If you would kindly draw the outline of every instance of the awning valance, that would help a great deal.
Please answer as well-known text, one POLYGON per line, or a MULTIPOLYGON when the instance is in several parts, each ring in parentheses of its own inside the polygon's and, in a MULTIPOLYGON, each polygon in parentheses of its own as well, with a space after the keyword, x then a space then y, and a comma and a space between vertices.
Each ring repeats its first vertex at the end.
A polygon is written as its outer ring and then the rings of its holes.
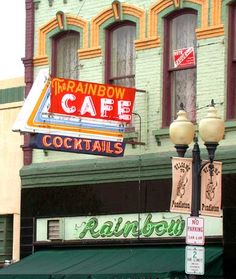
MULTIPOLYGON (((179 278, 181 279, 185 277, 185 246, 180 247, 132 247, 96 248, 64 249, 60 250, 54 249, 39 251, 25 258, 18 262, 0 270, 0 278, 9 279, 88 279, 150 279, 179 278)), ((205 274, 204 278, 221 278, 222 274, 222 248, 218 247, 207 247, 205 250, 205 274)))

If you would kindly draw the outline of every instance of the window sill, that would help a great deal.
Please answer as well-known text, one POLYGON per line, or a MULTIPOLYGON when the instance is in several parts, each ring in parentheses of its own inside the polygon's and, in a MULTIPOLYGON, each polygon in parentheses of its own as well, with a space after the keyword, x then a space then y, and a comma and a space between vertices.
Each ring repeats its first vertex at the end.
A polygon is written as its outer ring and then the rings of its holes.
POLYGON ((126 144, 131 144, 133 148, 134 147, 137 145, 145 145, 145 143, 140 141, 139 138, 139 133, 136 131, 129 131, 127 132, 126 130, 125 134, 124 141, 126 144))
POLYGON ((154 130, 153 130, 152 134, 154 135, 158 146, 161 146, 161 140, 167 138, 169 138, 169 128, 160 128, 162 129, 154 130))
POLYGON ((232 131, 236 131, 236 120, 234 121, 225 121, 225 131, 227 132, 232 131))

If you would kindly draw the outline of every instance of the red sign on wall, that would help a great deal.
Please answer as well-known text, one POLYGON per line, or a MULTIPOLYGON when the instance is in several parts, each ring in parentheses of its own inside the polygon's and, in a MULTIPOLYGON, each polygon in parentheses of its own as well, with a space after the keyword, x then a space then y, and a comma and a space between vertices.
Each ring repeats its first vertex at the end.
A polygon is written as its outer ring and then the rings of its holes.
POLYGON ((132 117, 132 113, 135 96, 135 89, 105 84, 100 84, 60 78, 53 78, 51 82, 51 95, 49 112, 64 115, 74 116, 117 121, 121 122, 130 123, 132 117))
POLYGON ((195 65, 195 59, 194 48, 192 47, 188 47, 190 48, 185 48, 176 50, 175 49, 173 54, 174 60, 174 67, 176 68, 182 66, 188 66, 195 65))

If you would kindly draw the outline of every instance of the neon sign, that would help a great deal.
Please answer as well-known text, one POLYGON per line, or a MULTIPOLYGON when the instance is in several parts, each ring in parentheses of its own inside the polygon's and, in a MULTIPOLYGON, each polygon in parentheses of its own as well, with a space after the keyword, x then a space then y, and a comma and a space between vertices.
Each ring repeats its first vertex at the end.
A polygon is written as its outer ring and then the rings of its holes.
POLYGON ((31 138, 30 146, 33 148, 48 150, 64 151, 69 152, 97 155, 116 157, 120 157, 124 155, 125 146, 125 142, 118 142, 110 141, 95 139, 90 139, 74 137, 65 136, 48 134, 34 134, 31 138))

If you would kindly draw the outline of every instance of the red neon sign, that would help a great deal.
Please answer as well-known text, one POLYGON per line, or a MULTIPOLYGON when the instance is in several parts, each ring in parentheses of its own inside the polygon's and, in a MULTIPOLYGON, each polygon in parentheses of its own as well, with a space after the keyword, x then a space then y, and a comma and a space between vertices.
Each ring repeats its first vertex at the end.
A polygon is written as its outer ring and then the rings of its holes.
POLYGON ((101 84, 60 78, 53 78, 51 82, 51 95, 49 112, 58 114, 74 116, 117 121, 121 122, 130 123, 132 117, 132 113, 135 96, 135 89, 105 84, 101 84))

